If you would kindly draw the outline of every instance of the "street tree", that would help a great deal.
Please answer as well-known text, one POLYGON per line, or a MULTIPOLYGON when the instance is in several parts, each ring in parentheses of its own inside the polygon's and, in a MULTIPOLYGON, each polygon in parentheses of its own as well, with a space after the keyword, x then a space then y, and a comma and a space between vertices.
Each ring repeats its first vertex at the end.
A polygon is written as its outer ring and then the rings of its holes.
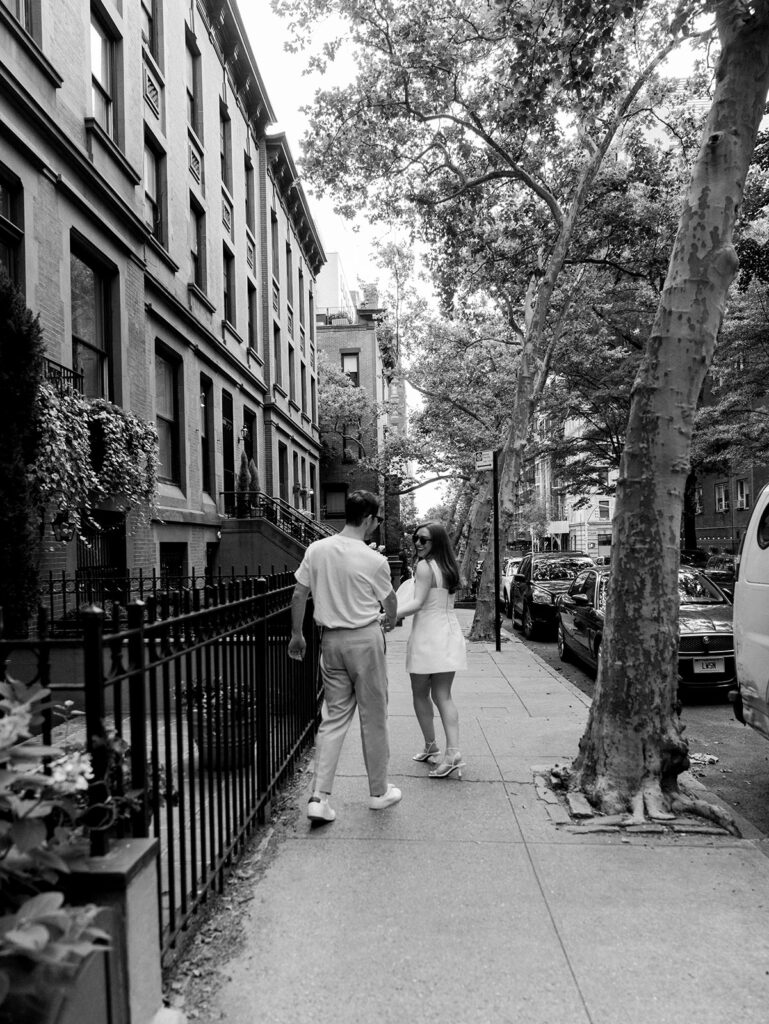
POLYGON ((680 794, 677 778, 688 765, 687 747, 675 706, 677 688, 679 532, 684 486, 689 469, 695 411, 738 264, 732 237, 769 88, 769 1, 722 0, 714 5, 720 46, 713 100, 683 206, 663 293, 635 384, 617 493, 612 550, 613 570, 595 695, 570 782, 602 810, 664 819, 689 806, 717 816, 716 811, 680 794))

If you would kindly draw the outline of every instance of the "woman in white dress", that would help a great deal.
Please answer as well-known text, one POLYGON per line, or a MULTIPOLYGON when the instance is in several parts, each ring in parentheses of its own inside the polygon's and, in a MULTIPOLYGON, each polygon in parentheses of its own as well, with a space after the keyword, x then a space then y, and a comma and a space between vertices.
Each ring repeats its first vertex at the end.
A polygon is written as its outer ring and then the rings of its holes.
POLYGON ((414 756, 413 760, 435 764, 439 751, 435 735, 434 713, 437 706, 445 734, 446 745, 441 762, 428 774, 433 778, 446 778, 454 772, 461 778, 462 760, 459 747, 459 721, 451 690, 455 672, 466 667, 466 648, 461 628, 453 610, 454 594, 459 582, 459 570, 446 529, 440 522, 431 521, 418 525, 413 535, 417 561, 414 574, 414 587, 405 589, 398 602, 398 618, 414 614, 412 630, 407 644, 406 668, 410 675, 415 713, 424 738, 424 749, 414 756))

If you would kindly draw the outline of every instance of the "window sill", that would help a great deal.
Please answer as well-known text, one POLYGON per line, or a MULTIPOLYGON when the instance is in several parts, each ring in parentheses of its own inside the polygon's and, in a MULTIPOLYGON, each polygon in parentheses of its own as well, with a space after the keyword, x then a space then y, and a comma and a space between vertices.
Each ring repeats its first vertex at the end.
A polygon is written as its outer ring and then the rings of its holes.
POLYGON ((299 406, 297 402, 293 399, 289 399, 289 407, 294 411, 298 413, 301 411, 299 406))
POLYGON ((288 396, 287 393, 281 385, 275 382, 272 386, 274 395, 275 394, 282 396, 285 400, 288 396))
POLYGON ((214 313, 216 308, 205 293, 199 286, 192 282, 188 283, 188 294, 202 304, 210 313, 214 313))
POLYGON ((171 269, 173 273, 178 273, 179 267, 172 258, 167 250, 161 242, 153 234, 148 234, 147 243, 160 259, 171 269))
POLYGON ((112 159, 130 182, 134 185, 138 185, 142 179, 140 175, 126 157, 112 138, 107 134, 94 117, 86 117, 85 126, 90 152, 93 140, 97 140, 104 150, 112 159))
POLYGON ((0 2, 0 24, 4 25, 17 44, 25 51, 30 59, 56 90, 63 85, 63 79, 45 55, 36 41, 21 25, 13 15, 0 2))
POLYGON ((222 322, 222 339, 225 343, 228 337, 234 340, 239 345, 244 345, 244 340, 236 330, 234 326, 230 321, 223 319, 222 322))
POLYGON ((257 363, 260 367, 264 367, 264 361, 256 349, 252 347, 248 347, 246 350, 247 358, 257 363))

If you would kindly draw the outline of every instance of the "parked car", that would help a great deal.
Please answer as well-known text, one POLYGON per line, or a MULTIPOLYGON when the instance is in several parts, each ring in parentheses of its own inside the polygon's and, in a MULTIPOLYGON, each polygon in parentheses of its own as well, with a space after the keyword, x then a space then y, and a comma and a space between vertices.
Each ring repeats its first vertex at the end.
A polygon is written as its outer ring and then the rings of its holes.
MULTIPOLYGON (((679 570, 679 646, 678 677, 679 687, 727 688, 734 685, 735 669, 733 623, 733 607, 727 595, 702 572, 682 566, 679 570)), ((606 567, 583 570, 574 580, 567 592, 559 596, 556 603, 558 652, 563 662, 575 658, 596 671, 602 638, 610 568, 606 567)))
POLYGON ((555 611, 555 599, 561 593, 565 592, 578 572, 594 564, 593 560, 582 551, 562 551, 558 552, 533 552, 525 556, 513 577, 512 592, 512 620, 514 628, 518 619, 527 639, 540 635, 554 635, 556 626, 555 611))
POLYGON ((706 564, 708 560, 708 554, 705 550, 698 548, 693 549, 681 549, 680 554, 680 564, 699 568, 703 568, 706 564))
POLYGON ((703 570, 705 574, 732 598, 734 593, 735 569, 735 560, 733 555, 727 554, 718 554, 710 556, 703 570))
POLYGON ((514 575, 518 570, 523 559, 523 555, 505 557, 503 564, 500 579, 500 599, 503 615, 510 617, 512 614, 512 588, 514 575))
POLYGON ((769 484, 759 493, 741 543, 734 593, 734 616, 737 677, 737 689, 729 697, 733 699, 735 716, 769 739, 769 484))

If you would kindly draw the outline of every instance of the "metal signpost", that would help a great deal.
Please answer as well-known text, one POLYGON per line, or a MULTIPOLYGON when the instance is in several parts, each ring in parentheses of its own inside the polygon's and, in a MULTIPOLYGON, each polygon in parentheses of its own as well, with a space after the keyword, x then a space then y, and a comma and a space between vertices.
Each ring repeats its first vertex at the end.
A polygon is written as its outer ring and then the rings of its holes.
POLYGON ((500 586, 499 541, 499 513, 498 490, 498 450, 488 450, 476 452, 475 460, 476 472, 492 470, 493 528, 494 576, 495 637, 495 648, 497 652, 501 652, 501 624, 499 590, 500 586))

